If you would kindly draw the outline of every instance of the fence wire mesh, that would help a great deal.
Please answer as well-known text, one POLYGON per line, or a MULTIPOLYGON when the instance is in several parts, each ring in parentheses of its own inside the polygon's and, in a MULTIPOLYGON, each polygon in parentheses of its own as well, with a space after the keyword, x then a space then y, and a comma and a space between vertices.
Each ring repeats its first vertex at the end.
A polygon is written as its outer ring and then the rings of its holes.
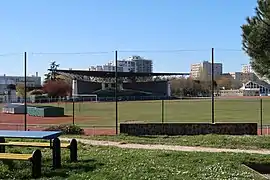
MULTIPOLYGON (((233 49, 216 49, 212 55, 211 49, 202 49, 200 50, 142 50, 132 51, 126 50, 106 52, 84 52, 80 53, 38 52, 26 54, 22 53, 6 54, 0 55, 0 59, 6 62, 0 69, 4 74, 8 68, 8 74, 1 79, 0 107, 4 111, 11 111, 10 103, 20 103, 21 108, 15 108, 20 114, 8 114, 1 111, 0 116, 1 129, 10 129, 23 130, 26 122, 27 129, 43 129, 52 125, 67 124, 75 124, 84 128, 90 134, 115 134, 119 124, 125 122, 164 123, 175 123, 202 122, 206 123, 237 122, 255 122, 263 134, 268 134, 269 118, 268 108, 270 104, 268 99, 269 85, 261 84, 261 80, 253 73, 247 64, 248 60, 241 50, 233 49), (110 71, 115 73, 114 65, 117 58, 118 72, 149 71, 164 73, 179 73, 172 76, 167 75, 150 77, 131 77, 127 78, 117 77, 117 85, 115 85, 115 77, 107 78, 87 77, 60 73, 50 74, 52 67, 59 69, 93 71, 110 71), (23 105, 24 107, 25 98, 28 106, 50 106, 64 109, 64 117, 44 117, 25 115, 23 105), (61 97, 55 97, 55 84, 45 84, 52 78, 60 79, 68 84, 68 91, 62 92, 61 97), (134 67, 121 64, 123 59, 132 59, 137 57, 152 60, 153 64, 144 64, 134 67), (204 61, 222 63, 221 72, 219 72, 219 66, 215 65, 213 69, 214 75, 214 81, 212 81, 212 66, 202 65, 206 70, 196 70, 196 66, 201 66, 204 61), (25 68, 26 66, 27 84, 26 82, 27 91, 26 98, 24 94, 24 78, 25 68), (228 64, 233 60, 241 67, 238 71, 228 64), (51 96, 40 95, 38 90, 44 91, 51 96), (78 85, 77 90, 74 94, 74 79, 78 85), (15 91, 8 92, 7 85, 16 84, 8 87, 15 91), (6 83, 6 79, 15 81, 6 83), (13 99, 12 93, 16 94, 13 99), (191 73, 188 75, 180 73, 191 73), (26 65, 24 61, 26 57, 26 65)), ((137 64, 143 63, 138 60, 137 64)))

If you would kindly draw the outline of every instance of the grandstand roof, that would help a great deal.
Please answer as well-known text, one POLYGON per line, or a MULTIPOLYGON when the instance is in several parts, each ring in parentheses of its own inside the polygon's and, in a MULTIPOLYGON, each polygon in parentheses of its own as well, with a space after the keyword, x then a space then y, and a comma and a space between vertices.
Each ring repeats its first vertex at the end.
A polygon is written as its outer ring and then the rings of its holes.
MULTIPOLYGON (((110 78, 111 77, 115 77, 115 72, 107 71, 95 71, 77 70, 56 70, 56 73, 59 74, 71 76, 82 76, 97 77, 106 78, 106 77, 110 78)), ((188 75, 191 73, 145 73, 127 72, 117 72, 117 76, 120 77, 141 77, 158 76, 173 76, 184 75, 188 75)))

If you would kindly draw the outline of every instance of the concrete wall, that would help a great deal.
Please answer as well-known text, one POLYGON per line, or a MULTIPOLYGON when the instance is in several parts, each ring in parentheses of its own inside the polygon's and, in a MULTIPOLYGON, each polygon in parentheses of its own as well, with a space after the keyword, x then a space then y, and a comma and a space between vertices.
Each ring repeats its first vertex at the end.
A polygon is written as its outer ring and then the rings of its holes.
POLYGON ((204 123, 163 123, 165 124, 157 123, 121 123, 120 126, 120 133, 124 133, 125 134, 138 136, 141 135, 189 135, 212 134, 218 134, 239 135, 257 135, 257 123, 220 123, 216 124, 204 123))
POLYGON ((74 84, 73 87, 77 89, 73 89, 75 95, 76 94, 93 94, 94 91, 99 90, 102 88, 102 84, 97 82, 92 82, 84 81, 76 80, 76 87, 74 84))

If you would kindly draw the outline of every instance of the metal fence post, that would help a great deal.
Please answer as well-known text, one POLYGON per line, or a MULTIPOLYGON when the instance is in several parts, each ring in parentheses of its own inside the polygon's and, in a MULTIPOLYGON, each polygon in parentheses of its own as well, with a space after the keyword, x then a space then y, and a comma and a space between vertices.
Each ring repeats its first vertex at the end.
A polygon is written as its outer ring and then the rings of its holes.
POLYGON ((263 129, 263 102, 261 97, 260 102, 260 119, 261 131, 261 135, 263 135, 263 131, 262 133, 263 129))
POLYGON ((73 125, 75 125, 75 107, 74 96, 72 96, 72 110, 73 114, 72 115, 73 121, 73 125))
POLYGON ((162 111, 161 114, 162 118, 161 116, 162 120, 161 118, 162 122, 163 125, 164 121, 164 100, 162 98, 161 104, 162 102, 161 106, 162 104, 161 111, 162 111))
POLYGON ((116 136, 118 133, 118 97, 117 93, 118 89, 118 62, 117 58, 118 60, 118 54, 116 50, 115 53, 115 123, 116 127, 115 132, 116 130, 116 136))
POLYGON ((24 102, 25 100, 24 105, 24 130, 27 131, 27 52, 24 52, 24 102))
POLYGON ((211 75, 211 89, 212 93, 211 94, 211 105, 212 121, 213 125, 215 122, 215 110, 214 95, 214 85, 215 87, 214 80, 214 48, 212 48, 211 55, 211 72, 212 70, 211 75))

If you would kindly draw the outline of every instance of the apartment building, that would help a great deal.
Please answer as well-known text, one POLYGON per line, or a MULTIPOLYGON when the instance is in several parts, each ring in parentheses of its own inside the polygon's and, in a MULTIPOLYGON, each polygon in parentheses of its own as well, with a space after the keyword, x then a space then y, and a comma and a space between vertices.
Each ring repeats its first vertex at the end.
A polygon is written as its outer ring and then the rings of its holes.
MULTIPOLYGON (((13 82, 16 84, 14 85, 24 84, 25 82, 25 77, 23 76, 12 76, 2 75, 4 76, 0 76, 0 81, 4 83, 1 84, 7 84, 7 85, 11 83, 9 82, 13 82)), ((41 77, 38 76, 38 73, 36 73, 36 75, 31 76, 27 76, 26 79, 26 83, 27 87, 41 87, 41 77)))
MULTIPOLYGON (((193 79, 197 79, 203 76, 207 76, 211 77, 212 71, 212 63, 211 63, 207 61, 204 61, 200 63, 191 64, 190 75, 193 79)), ((222 75, 223 71, 223 68, 222 63, 214 63, 214 77, 222 75)))
POLYGON ((148 73, 152 73, 153 71, 153 64, 152 60, 143 58, 140 56, 130 56, 127 60, 135 63, 135 72, 148 73))
MULTIPOLYGON (((152 73, 153 71, 153 65, 152 60, 141 58, 143 57, 137 56, 130 56, 129 58, 117 61, 117 67, 118 72, 137 72, 152 73)), ((112 61, 108 63, 101 66, 92 66, 88 69, 91 71, 115 71, 116 67, 115 61, 112 61)))

